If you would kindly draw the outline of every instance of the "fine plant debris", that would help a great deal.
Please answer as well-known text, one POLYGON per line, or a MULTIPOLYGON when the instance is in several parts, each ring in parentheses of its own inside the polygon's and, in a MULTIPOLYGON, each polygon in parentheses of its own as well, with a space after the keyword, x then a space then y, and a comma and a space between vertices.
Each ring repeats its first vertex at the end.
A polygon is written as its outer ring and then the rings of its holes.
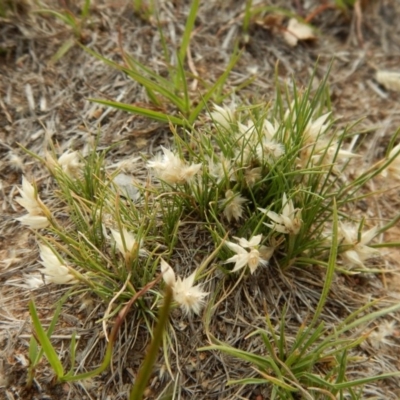
POLYGON ((387 10, 372 2, 261 2, 225 3, 138 1, 120 3, 87 0, 80 2, 5 2, 0 6, 1 32, 0 46, 5 80, 1 84, 0 177, 3 215, 0 226, 2 294, 0 393, 6 399, 67 398, 109 399, 397 399, 400 394, 400 374, 396 348, 400 345, 399 261, 400 112, 396 98, 398 72, 390 57, 381 56, 388 49, 400 49, 400 31, 389 36, 387 10), (387 95, 370 80, 372 70, 387 95))

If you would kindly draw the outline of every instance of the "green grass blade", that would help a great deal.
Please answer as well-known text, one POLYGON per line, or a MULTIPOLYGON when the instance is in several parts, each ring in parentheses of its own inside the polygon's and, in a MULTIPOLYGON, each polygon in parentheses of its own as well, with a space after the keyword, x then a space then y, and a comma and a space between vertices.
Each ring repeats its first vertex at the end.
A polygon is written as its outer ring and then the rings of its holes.
MULTIPOLYGON (((161 76, 155 73, 149 68, 139 62, 129 55, 124 53, 124 60, 131 70, 137 72, 138 68, 143 71, 149 76, 156 82, 160 85, 166 88, 170 88, 170 90, 173 90, 173 87, 169 81, 161 76)), ((152 89, 146 86, 146 92, 150 100, 154 105, 161 106, 161 103, 152 89)))
POLYGON ((163 113, 123 103, 106 100, 96 99, 90 99, 90 101, 100 104, 108 106, 132 113, 140 115, 158 121, 166 123, 172 123, 181 126, 186 126, 187 124, 185 120, 172 116, 167 115, 163 113))
POLYGON ((243 35, 244 43, 248 43, 249 41, 249 32, 250 24, 252 16, 251 14, 252 4, 252 0, 246 0, 245 9, 242 25, 242 31, 243 35))
POLYGON ((36 337, 43 349, 43 351, 46 357, 53 369, 56 374, 58 379, 62 378, 64 374, 63 367, 60 361, 54 348, 51 343, 49 338, 42 326, 38 317, 35 305, 33 299, 29 303, 29 309, 36 334, 36 337))
POLYGON ((58 61, 75 45, 76 41, 75 39, 71 37, 63 43, 63 44, 58 50, 51 58, 51 62, 54 63, 55 63, 58 61))
POLYGON ((332 282, 336 266, 336 262, 338 250, 338 215, 336 203, 336 199, 333 199, 333 204, 332 217, 333 221, 332 228, 332 241, 325 281, 321 296, 316 309, 312 320, 309 326, 313 326, 316 322, 320 315, 327 299, 332 282))
POLYGON ((144 392, 151 376, 152 370, 158 354, 158 350, 162 341, 165 328, 168 321, 170 307, 172 300, 172 289, 166 286, 163 308, 160 310, 158 323, 154 331, 153 339, 148 350, 148 352, 138 373, 135 384, 130 394, 130 400, 139 400, 143 398, 144 392))
POLYGON ((147 89, 154 91, 159 93, 167 99, 171 101, 177 108, 183 112, 185 108, 184 102, 176 95, 171 91, 167 89, 161 85, 159 83, 147 78, 142 74, 112 61, 104 57, 98 53, 86 47, 87 46, 80 45, 83 49, 96 58, 102 61, 108 65, 125 73, 134 80, 140 84, 147 89))
POLYGON ((268 382, 285 390, 291 392, 297 392, 298 390, 297 388, 289 385, 281 380, 269 375, 262 373, 258 371, 264 378, 265 379, 257 378, 247 378, 236 380, 232 380, 227 383, 227 385, 240 384, 249 384, 264 385, 268 382))
POLYGON ((187 79, 185 71, 182 63, 180 59, 178 59, 177 77, 179 78, 179 82, 181 83, 182 87, 178 87, 181 85, 179 85, 176 89, 183 92, 184 98, 185 110, 185 114, 184 112, 185 117, 188 117, 190 112, 190 101, 187 83, 187 79))
POLYGON ((339 389, 339 390, 352 388, 353 387, 357 387, 380 380, 388 379, 389 378, 400 377, 400 371, 396 371, 375 376, 372 376, 347 382, 338 383, 333 385, 335 389, 339 389))
POLYGON ((366 377, 364 378, 346 382, 338 383, 331 383, 323 379, 316 375, 309 373, 304 373, 304 377, 314 383, 323 386, 328 387, 332 390, 339 390, 348 389, 366 384, 380 380, 396 377, 400 377, 400 371, 395 371, 397 372, 392 372, 379 375, 366 377))
POLYGON ((31 365, 37 364, 38 360, 38 356, 39 352, 38 349, 37 342, 33 336, 32 336, 30 340, 29 348, 29 352, 28 354, 31 365))
MULTIPOLYGON (((48 329, 47 330, 47 337, 50 339, 53 333, 60 314, 62 309, 62 306, 67 298, 67 296, 63 296, 63 297, 58 303, 51 321, 48 329)), ((31 362, 33 359, 35 364, 39 362, 43 355, 43 348, 41 348, 37 354, 36 359, 30 358, 31 362)), ((31 343, 33 339, 33 341, 37 348, 37 343, 34 337, 31 337, 31 343)), ((70 291, 66 294, 69 295, 70 291)))
MULTIPOLYGON (((228 346, 224 345, 213 345, 209 346, 205 346, 197 350, 200 351, 218 350, 225 353, 241 359, 245 361, 256 365, 260 368, 265 368, 269 367, 273 368, 271 364, 275 364, 270 357, 261 356, 228 346)), ((280 369, 275 365, 278 370, 280 369)))
POLYGON ((84 5, 82 8, 81 17, 82 19, 86 19, 88 17, 90 10, 91 0, 85 0, 84 5))
POLYGON ((162 86, 169 89, 170 91, 174 91, 174 86, 171 81, 156 73, 148 67, 137 60, 131 56, 127 54, 126 53, 124 58, 126 62, 132 70, 138 73, 141 71, 137 71, 137 68, 154 80, 156 82, 162 86))
POLYGON ((32 12, 47 14, 51 15, 55 17, 63 22, 67 25, 71 26, 72 28, 76 28, 76 26, 75 21, 71 21, 71 16, 68 14, 63 14, 59 12, 53 10, 47 9, 41 9, 43 10, 34 11, 32 12))
POLYGON ((377 319, 381 317, 389 314, 394 313, 400 310, 400 303, 397 303, 397 304, 368 314, 350 323, 344 325, 343 327, 338 330, 338 335, 339 333, 341 334, 346 332, 360 325, 377 319))
POLYGON ((179 51, 179 61, 183 66, 186 54, 190 41, 194 26, 196 17, 200 2, 200 0, 193 0, 193 1, 190 7, 190 11, 187 19, 184 33, 182 39, 181 45, 179 51))

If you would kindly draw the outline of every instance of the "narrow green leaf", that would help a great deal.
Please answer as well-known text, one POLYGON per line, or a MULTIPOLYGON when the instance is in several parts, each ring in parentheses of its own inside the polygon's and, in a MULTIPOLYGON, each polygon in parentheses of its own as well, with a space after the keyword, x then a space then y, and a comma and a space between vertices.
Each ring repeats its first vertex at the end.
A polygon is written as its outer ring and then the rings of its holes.
POLYGON ((398 303, 394 305, 368 314, 352 322, 345 325, 337 332, 341 334, 348 331, 360 325, 377 319, 388 314, 396 312, 400 310, 400 303, 398 303))
POLYGON ((182 88, 179 87, 180 85, 176 88, 177 90, 182 91, 184 95, 185 113, 184 112, 185 118, 189 116, 190 109, 191 107, 188 89, 187 83, 187 79, 185 71, 182 63, 180 59, 178 59, 178 62, 177 75, 179 78, 178 82, 181 82, 182 88))
POLYGON ((329 258, 327 271, 326 272, 326 276, 321 296, 316 309, 312 320, 309 326, 313 326, 316 322, 320 315, 327 299, 332 282, 335 270, 338 248, 338 215, 336 203, 336 199, 333 199, 332 220, 332 241, 329 258))
POLYGON ((51 58, 51 62, 54 63, 55 63, 61 59, 75 44, 76 42, 74 38, 72 37, 71 37, 63 43, 63 44, 51 58))
POLYGON ((197 351, 217 350, 221 351, 225 353, 241 359, 245 361, 256 365, 261 368, 266 369, 269 367, 272 368, 272 364, 274 364, 273 360, 269 357, 265 357, 261 356, 238 349, 233 348, 225 345, 213 345, 211 346, 206 346, 199 349, 197 351))
POLYGON ((258 378, 247 378, 235 380, 231 380, 227 382, 227 385, 246 384, 264 385, 267 383, 272 383, 272 384, 282 388, 283 389, 292 392, 298 392, 298 389, 289 385, 282 381, 274 377, 262 374, 266 377, 264 379, 258 378))
POLYGON ((125 60, 133 71, 140 74, 140 72, 143 76, 143 73, 147 75, 153 79, 155 83, 156 83, 163 87, 168 88, 169 91, 173 91, 175 87, 171 81, 156 73, 150 68, 140 62, 131 56, 127 54, 125 54, 125 60), (138 68, 142 71, 137 71, 137 67, 138 68))
POLYGON ((243 33, 245 36, 245 38, 248 34, 251 20, 251 18, 252 0, 246 0, 244 17, 243 20, 242 27, 243 33))
POLYGON ((38 348, 37 343, 34 337, 32 336, 30 339, 29 350, 28 354, 30 362, 30 365, 35 365, 37 364, 38 348))
POLYGON ((379 375, 366 377, 364 378, 346 382, 336 383, 330 383, 316 375, 308 373, 304 373, 304 377, 317 384, 322 385, 328 387, 332 390, 333 389, 339 390, 348 389, 366 384, 380 380, 396 377, 400 377, 400 370, 395 372, 387 373, 379 375))
POLYGON ((153 338, 143 363, 139 371, 134 385, 130 394, 130 400, 138 400, 142 399, 153 369, 154 364, 157 358, 159 348, 162 341, 165 328, 168 321, 170 307, 172 300, 172 289, 167 286, 165 292, 163 308, 160 310, 158 322, 154 331, 153 338))
POLYGON ((194 27, 196 17, 200 2, 200 0, 193 0, 190 7, 190 11, 186 23, 185 30, 183 34, 182 41, 179 51, 179 59, 181 64, 183 64, 185 59, 187 50, 190 42, 191 37, 194 27))
POLYGON ((285 382, 281 379, 271 376, 261 371, 256 371, 268 381, 277 386, 289 391, 293 391, 297 392, 298 390, 297 388, 290 385, 285 382))
POLYGON ((29 309, 37 337, 37 339, 42 347, 44 353, 46 357, 53 369, 56 374, 58 379, 62 378, 64 374, 63 368, 61 363, 54 348, 51 343, 49 338, 43 328, 38 317, 34 302, 32 299, 29 303, 29 309))
POLYGON ((265 385, 266 383, 265 379, 259 378, 242 378, 244 379, 232 380, 228 381, 227 384, 228 385, 245 384, 245 385, 249 384, 260 385, 265 385))
POLYGON ((85 0, 84 5, 82 8, 81 17, 82 19, 86 19, 88 17, 90 10, 91 0, 85 0))
POLYGON ((140 115, 158 121, 163 122, 167 124, 171 122, 172 123, 181 126, 187 126, 186 122, 182 119, 159 112, 140 107, 135 106, 123 103, 106 100, 96 99, 90 98, 89 100, 96 103, 108 106, 140 115))
POLYGON ((104 57, 98 53, 80 44, 83 49, 93 56, 116 69, 127 74, 127 75, 147 89, 154 91, 159 93, 167 99, 171 101, 179 110, 184 111, 184 103, 180 97, 175 94, 171 91, 159 84, 159 83, 147 78, 142 74, 137 72, 134 70, 127 68, 104 57))
POLYGON ((33 12, 37 13, 48 14, 53 16, 65 23, 65 24, 70 25, 71 18, 67 14, 63 14, 59 12, 53 10, 47 9, 41 9, 43 10, 33 11, 33 12))

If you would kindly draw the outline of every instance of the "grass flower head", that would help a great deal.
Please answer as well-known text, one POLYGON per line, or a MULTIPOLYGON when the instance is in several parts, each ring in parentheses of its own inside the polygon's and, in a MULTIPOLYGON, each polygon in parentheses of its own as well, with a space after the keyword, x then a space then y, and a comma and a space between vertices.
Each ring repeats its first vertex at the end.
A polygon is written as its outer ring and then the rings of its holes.
POLYGON ((136 245, 138 248, 138 254, 145 255, 145 250, 140 249, 140 242, 138 242, 133 234, 129 232, 124 228, 123 228, 121 233, 118 231, 111 229, 111 233, 115 241, 116 246, 119 251, 125 256, 130 255, 136 245))
POLYGON ((215 179, 218 184, 226 178, 230 181, 235 180, 233 174, 234 176, 234 170, 232 164, 229 160, 222 156, 221 156, 219 160, 215 162, 211 157, 208 161, 208 167, 210 175, 215 179))
POLYGON ((284 146, 280 143, 276 142, 275 140, 264 138, 260 144, 256 148, 257 156, 261 162, 265 161, 269 163, 273 163, 277 161, 281 157, 285 154, 285 150, 284 146))
POLYGON ((292 200, 288 200, 286 195, 284 192, 282 202, 283 206, 281 215, 275 212, 266 210, 261 208, 258 209, 264 213, 274 222, 270 224, 264 222, 264 224, 274 230, 281 233, 286 234, 291 234, 295 235, 299 233, 301 226, 302 222, 301 217, 301 210, 295 209, 292 200))
MULTIPOLYGON (((262 238, 262 234, 254 236, 249 240, 242 238, 238 238, 234 237, 238 244, 228 241, 224 244, 231 250, 237 254, 233 256, 224 262, 227 263, 235 263, 234 269, 231 272, 235 272, 248 265, 251 273, 253 274, 258 267, 260 265, 264 266, 268 265, 269 258, 265 259, 261 257, 260 248, 266 246, 259 246, 262 238)), ((268 252, 263 251, 262 250, 263 254, 267 254, 268 252)), ((270 256, 272 256, 272 252, 270 252, 270 256)))
POLYGON ((34 188, 30 182, 23 175, 22 185, 22 189, 18 188, 21 196, 15 200, 23 207, 29 212, 25 215, 16 219, 24 225, 28 226, 33 229, 39 229, 46 228, 50 223, 47 217, 43 215, 43 210, 45 207, 39 198, 34 188))
POLYGON ((27 180, 25 176, 23 176, 22 181, 22 189, 18 188, 19 194, 20 192, 21 197, 17 198, 16 200, 22 207, 26 209, 28 213, 32 216, 34 215, 38 215, 42 214, 42 210, 38 201, 38 197, 32 184, 27 180))
POLYGON ((66 284, 72 284, 77 282, 76 278, 70 272, 70 268, 63 264, 51 249, 51 248, 45 245, 40 245, 40 256, 42 260, 41 263, 44 266, 40 270, 45 276, 45 283, 66 284))
POLYGON ((245 181, 248 187, 252 187, 254 184, 261 180, 262 175, 262 168, 260 167, 254 167, 256 168, 246 169, 245 174, 245 181))
POLYGON ((156 156, 154 160, 148 162, 147 166, 155 171, 156 176, 167 183, 172 185, 175 184, 183 184, 189 182, 198 173, 202 166, 202 164, 188 164, 182 160, 170 150, 162 146, 163 156, 160 155, 156 156))
POLYGON ((20 222, 20 223, 33 229, 43 229, 49 226, 49 220, 44 216, 27 214, 23 216, 15 219, 20 222))
POLYGON ((161 262, 161 269, 165 283, 170 286, 173 292, 173 299, 179 304, 186 314, 193 312, 198 315, 205 302, 205 297, 209 294, 203 291, 201 285, 193 286, 196 273, 196 271, 186 278, 182 280, 180 277, 176 278, 174 271, 170 265, 162 259, 161 262))
POLYGON ((243 197, 238 194, 235 194, 232 190, 228 190, 225 194, 226 200, 222 200, 225 206, 223 213, 229 223, 233 219, 237 221, 242 218, 243 214, 243 204, 248 201, 243 197))
POLYGON ((78 153, 78 152, 75 151, 71 152, 68 150, 59 157, 58 162, 58 163, 63 171, 68 175, 74 177, 78 176, 82 168, 82 167, 78 153))
POLYGON ((377 329, 370 333, 368 337, 368 340, 374 348, 379 349, 385 346, 392 346, 394 342, 386 338, 392 336, 397 336, 396 321, 385 321, 379 325, 377 329))
POLYGON ((366 245, 377 235, 378 229, 379 228, 375 227, 361 234, 360 240, 358 240, 358 229, 356 226, 340 222, 339 229, 339 236, 342 241, 342 245, 347 245, 349 249, 340 254, 347 265, 350 267, 356 266, 364 268, 364 261, 376 256, 379 255, 379 251, 366 245))
POLYGON ((393 160, 381 173, 384 178, 390 177, 400 181, 400 143, 394 147, 390 152, 389 154, 389 158, 391 158, 395 157, 393 160))
POLYGON ((222 107, 215 104, 213 105, 214 109, 210 114, 213 121, 221 126, 226 129, 230 129, 232 124, 235 120, 234 112, 233 112, 232 108, 226 106, 222 107))

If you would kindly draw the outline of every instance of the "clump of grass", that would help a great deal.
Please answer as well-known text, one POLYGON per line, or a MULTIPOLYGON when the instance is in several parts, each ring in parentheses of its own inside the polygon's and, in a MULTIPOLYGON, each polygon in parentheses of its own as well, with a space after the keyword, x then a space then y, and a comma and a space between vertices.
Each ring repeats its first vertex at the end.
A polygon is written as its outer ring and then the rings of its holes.
MULTIPOLYGON (((361 339, 348 340, 341 337, 345 332, 370 320, 375 314, 356 319, 357 312, 338 330, 333 331, 317 323, 327 298, 335 271, 350 274, 376 271, 369 267, 368 260, 380 254, 370 241, 395 223, 399 216, 383 226, 369 229, 369 220, 354 220, 351 214, 355 200, 368 196, 361 192, 363 185, 396 163, 399 151, 389 148, 387 157, 351 180, 346 177, 345 170, 358 157, 351 149, 352 133, 347 129, 336 131, 330 108, 325 81, 312 93, 312 81, 304 91, 277 90, 276 102, 251 106, 210 106, 207 122, 195 129, 178 131, 172 124, 173 144, 171 148, 161 147, 160 154, 137 161, 138 169, 148 169, 148 179, 131 183, 129 190, 118 185, 119 169, 111 172, 104 167, 108 149, 101 151, 94 150, 86 157, 70 151, 57 158, 54 154, 41 161, 49 168, 58 188, 56 193, 64 205, 62 211, 51 210, 40 200, 38 191, 25 183, 19 203, 31 213, 47 220, 45 225, 32 222, 31 227, 40 231, 42 273, 47 284, 75 284, 77 289, 97 295, 108 307, 104 321, 123 311, 125 302, 135 298, 135 306, 151 332, 156 317, 159 302, 163 295, 163 284, 158 284, 160 270, 166 285, 171 288, 174 304, 180 306, 185 314, 200 313, 208 298, 206 281, 214 279, 217 268, 226 274, 247 273, 262 275, 266 268, 288 269, 292 266, 319 266, 326 269, 327 276, 320 301, 311 322, 301 328, 288 354, 282 351, 287 347, 282 319, 279 335, 258 330, 266 346, 267 356, 250 354, 219 344, 208 349, 220 350, 254 363, 263 378, 245 379, 239 383, 270 382, 276 397, 315 389, 315 395, 331 391, 340 395, 365 381, 346 382, 347 352, 359 344, 361 339), (199 224, 214 243, 214 249, 195 270, 190 264, 182 276, 176 275, 173 265, 179 231, 187 223, 199 224), (332 367, 324 378, 315 374, 316 365, 328 359, 332 361, 332 367)), ((81 379, 72 370, 65 376, 53 348, 47 356, 60 381, 81 379)), ((50 350, 50 328, 47 333, 42 329, 32 304, 31 309, 39 344, 50 350)), ((38 275, 29 277, 31 286, 42 286, 43 280, 38 275)), ((33 362, 37 363, 41 356, 35 344, 33 362)), ((393 307, 378 314, 383 315, 398 309, 393 307)))
MULTIPOLYGON (((299 395, 305 399, 348 398, 354 400, 363 399, 363 386, 377 381, 400 376, 399 372, 392 372, 355 379, 350 379, 348 374, 363 359, 358 356, 352 356, 351 351, 359 346, 367 338, 364 334, 345 336, 346 333, 379 317, 399 310, 400 305, 396 305, 376 312, 371 312, 363 317, 359 317, 359 311, 352 314, 340 325, 330 329, 323 323, 316 325, 312 323, 301 325, 294 339, 285 337, 286 307, 283 311, 279 327, 274 327, 267 314, 266 319, 266 329, 258 329, 247 337, 259 336, 265 347, 264 354, 256 354, 229 346, 213 338, 214 345, 197 349, 201 351, 219 351, 234 357, 253 366, 258 376, 229 381, 227 385, 268 385, 271 389, 271 399, 296 399, 299 395)), ((368 303, 364 309, 371 307, 374 303, 368 303)))
MULTIPOLYGON (((225 237, 249 239, 258 236, 253 245, 242 240, 242 250, 229 240, 226 247, 238 254, 232 261, 242 260, 236 266, 244 261, 246 255, 257 255, 261 264, 273 256, 277 258, 280 269, 285 269, 294 264, 312 264, 325 266, 330 247, 333 210, 336 203, 340 213, 339 230, 339 251, 343 265, 342 271, 353 273, 367 270, 363 262, 377 255, 377 251, 367 246, 369 242, 386 228, 375 227, 362 234, 364 226, 368 225, 366 220, 357 221, 350 214, 354 202, 358 197, 363 185, 385 169, 387 164, 381 164, 375 168, 360 172, 351 182, 345 175, 345 168, 360 157, 349 146, 353 134, 347 129, 337 132, 333 127, 334 121, 328 108, 329 104, 324 84, 311 96, 311 85, 300 94, 295 87, 291 97, 287 92, 284 99, 278 91, 276 104, 258 105, 248 107, 214 106, 214 110, 210 112, 211 122, 200 131, 184 131, 181 135, 173 129, 175 151, 163 148, 161 153, 147 164, 161 183, 161 190, 169 201, 168 220, 180 220, 183 215, 203 221, 211 233, 217 246, 225 237), (267 259, 261 257, 260 250, 269 255, 267 259)), ((227 256, 227 251, 221 253, 222 259, 227 256)), ((392 155, 390 162, 396 158, 392 155)))
MULTIPOLYGON (((35 367, 45 354, 59 381, 72 381, 94 376, 108 367, 116 334, 127 313, 127 304, 134 306, 150 335, 158 318, 163 322, 155 335, 154 348, 142 375, 147 379, 168 316, 169 298, 160 319, 158 311, 166 286, 170 289, 173 305, 181 307, 185 314, 199 314, 210 299, 219 301, 208 293, 208 282, 222 273, 236 277, 236 273, 262 275, 266 268, 288 269, 292 266, 319 266, 326 269, 327 279, 314 317, 307 327, 301 327, 294 345, 284 354, 286 346, 284 316, 281 322, 279 335, 261 330, 256 331, 264 341, 268 356, 244 354, 220 344, 212 349, 221 350, 255 363, 265 382, 273 383, 275 396, 290 392, 304 393, 311 385, 318 386, 316 392, 346 389, 347 351, 360 342, 343 340, 340 335, 355 325, 354 318, 336 332, 316 324, 327 298, 333 275, 336 271, 349 274, 375 271, 368 264, 369 259, 379 254, 370 242, 379 234, 390 228, 400 216, 380 227, 371 227, 367 219, 356 220, 352 215, 353 203, 364 196, 361 188, 396 161, 399 153, 392 142, 386 159, 349 180, 344 171, 357 158, 351 129, 336 130, 325 79, 315 91, 311 82, 304 90, 281 88, 278 83, 275 99, 272 103, 218 105, 225 97, 223 87, 241 53, 235 51, 224 73, 212 84, 185 69, 186 55, 200 2, 192 2, 179 50, 171 55, 164 34, 160 28, 168 77, 162 76, 123 51, 123 64, 118 64, 87 48, 89 53, 127 75, 145 88, 151 108, 100 99, 96 102, 169 124, 173 138, 171 147, 163 146, 157 155, 148 155, 137 161, 137 169, 147 172, 147 178, 120 185, 121 170, 106 169, 107 149, 99 151, 95 148, 85 157, 76 152, 68 152, 57 157, 55 152, 40 161, 47 166, 54 180, 60 208, 51 210, 41 199, 37 188, 24 179, 19 203, 29 212, 19 220, 38 232, 42 268, 26 280, 31 287, 59 284, 72 285, 70 296, 85 291, 96 296, 108 307, 102 320, 104 324, 115 317, 117 322, 111 332, 106 358, 99 368, 84 374, 76 374, 74 369, 76 342, 72 338, 70 368, 67 373, 50 341, 60 307, 47 331, 41 326, 33 301, 30 306, 35 332, 30 351, 32 366, 29 372, 28 385, 32 384, 35 367), (179 234, 186 224, 197 224, 214 247, 197 266, 189 265, 177 272, 179 234), (325 377, 319 378, 314 372, 319 361, 333 358, 335 365, 325 377), (190 91, 189 79, 198 81, 201 91, 190 91), (328 380, 337 376, 335 385, 328 380), (322 333, 327 335, 319 342, 322 333)), ((85 1, 80 18, 68 12, 41 11, 55 16, 71 27, 73 36, 56 55, 57 60, 80 38, 89 14, 90 1, 85 1)), ((135 10, 150 18, 144 11, 146 2, 134 1, 135 10)), ((245 33, 252 17, 251 4, 247 1, 245 33)), ((358 325, 368 321, 367 317, 356 320, 358 325)), ((168 337, 173 327, 169 326, 165 330, 168 337)), ((169 336, 164 343, 171 343, 169 336)))

